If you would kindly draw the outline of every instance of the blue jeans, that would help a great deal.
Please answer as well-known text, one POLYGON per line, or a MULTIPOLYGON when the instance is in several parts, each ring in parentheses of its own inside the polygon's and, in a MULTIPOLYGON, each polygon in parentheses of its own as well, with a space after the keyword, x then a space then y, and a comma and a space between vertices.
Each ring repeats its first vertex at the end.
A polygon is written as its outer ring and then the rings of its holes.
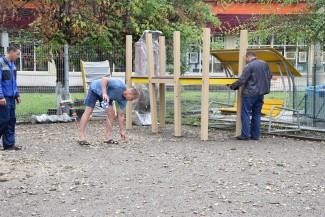
POLYGON ((260 125, 261 111, 264 101, 264 95, 259 95, 255 96, 243 97, 242 106, 241 118, 242 124, 241 136, 245 139, 250 138, 255 139, 259 139, 260 135, 260 125), (251 118, 249 117, 252 116, 251 118))
POLYGON ((6 99, 6 106, 0 106, 0 138, 2 138, 3 146, 3 148, 9 148, 15 144, 15 132, 16 118, 15 111, 16 105, 15 98, 11 97, 5 97, 6 99))

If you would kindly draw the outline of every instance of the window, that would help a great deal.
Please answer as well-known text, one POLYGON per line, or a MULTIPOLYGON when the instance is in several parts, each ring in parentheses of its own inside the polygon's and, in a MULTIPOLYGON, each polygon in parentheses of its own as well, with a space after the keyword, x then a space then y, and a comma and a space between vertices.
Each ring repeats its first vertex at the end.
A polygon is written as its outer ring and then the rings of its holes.
POLYGON ((224 35, 217 35, 213 37, 212 48, 213 49, 224 49, 225 47, 225 39, 224 35))
POLYGON ((198 63, 199 61, 199 53, 197 52, 190 52, 190 56, 189 60, 190 58, 190 63, 198 63))
POLYGON ((286 52, 285 55, 286 58, 290 60, 292 60, 296 59, 296 52, 286 52))

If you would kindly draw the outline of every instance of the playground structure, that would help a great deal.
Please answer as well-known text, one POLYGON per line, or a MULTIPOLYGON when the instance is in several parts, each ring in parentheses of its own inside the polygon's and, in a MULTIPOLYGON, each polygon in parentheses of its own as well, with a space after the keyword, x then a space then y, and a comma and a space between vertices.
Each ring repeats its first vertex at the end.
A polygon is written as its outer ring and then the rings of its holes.
MULTIPOLYGON (((152 40, 151 34, 146 35, 147 52, 148 58, 147 62, 148 72, 148 76, 144 77, 140 77, 132 76, 132 36, 128 35, 126 39, 126 78, 127 86, 131 87, 133 83, 148 83, 149 87, 151 118, 152 123, 151 128, 153 133, 158 133, 158 122, 157 113, 156 96, 154 92, 159 83, 160 104, 159 127, 165 127, 165 84, 174 84, 174 136, 181 136, 181 85, 187 84, 192 85, 202 85, 202 100, 201 123, 201 140, 208 140, 208 103, 209 85, 225 85, 230 84, 237 80, 237 78, 209 78, 209 66, 210 44, 210 29, 206 28, 203 31, 203 60, 202 77, 191 77, 181 76, 180 69, 180 31, 175 31, 173 35, 174 69, 174 76, 166 76, 165 68, 165 36, 159 36, 159 76, 154 75, 152 40)), ((129 103, 126 110, 126 129, 132 129, 132 105, 129 103)))
MULTIPOLYGON (((149 84, 150 105, 152 122, 151 127, 152 133, 158 133, 158 122, 160 127, 165 127, 165 84, 174 84, 174 136, 178 137, 182 135, 181 130, 181 85, 201 85, 202 90, 201 107, 201 140, 208 140, 209 112, 209 85, 229 85, 238 79, 233 77, 228 78, 212 77, 209 76, 210 37, 210 29, 204 27, 203 32, 203 44, 202 51, 203 55, 202 62, 202 76, 197 77, 181 76, 180 69, 180 31, 174 32, 173 37, 174 71, 174 76, 166 76, 165 68, 165 40, 164 36, 159 36, 159 62, 160 64, 158 77, 154 74, 152 42, 152 38, 151 34, 147 34, 146 38, 148 61, 147 59, 148 76, 132 76, 132 36, 128 35, 126 39, 126 78, 127 86, 131 87, 133 83, 145 83, 149 84), (159 122, 157 116, 157 100, 155 92, 154 92, 158 84, 159 86, 160 101, 159 103, 160 109, 159 122)), ((235 55, 224 54, 228 57, 236 56, 237 60, 224 61, 219 58, 225 65, 228 71, 239 76, 246 64, 245 59, 246 52, 248 48, 247 30, 241 30, 240 37, 240 49, 235 50, 235 55)), ((292 71, 299 74, 290 64, 281 58, 280 61, 269 61, 272 73, 278 72, 282 80, 286 74, 289 79, 289 85, 294 87, 294 81, 292 75, 292 71), (275 62, 275 66, 272 65, 275 62)), ((242 87, 237 92, 236 129, 235 136, 241 135, 241 118, 240 120, 242 96, 241 97, 242 87)), ((272 112, 278 110, 289 110, 295 112, 298 116, 298 124, 299 122, 299 114, 298 110, 279 105, 271 105, 270 109, 269 124, 269 130, 270 132, 273 117, 272 112)), ((132 129, 132 121, 131 104, 128 104, 126 112, 126 129, 132 129)), ((285 87, 282 88, 285 92, 285 87)))

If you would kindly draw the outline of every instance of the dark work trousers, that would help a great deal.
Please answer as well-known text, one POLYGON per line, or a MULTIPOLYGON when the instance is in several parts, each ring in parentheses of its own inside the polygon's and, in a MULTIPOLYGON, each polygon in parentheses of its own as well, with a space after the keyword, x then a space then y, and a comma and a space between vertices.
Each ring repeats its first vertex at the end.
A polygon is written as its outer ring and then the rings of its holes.
POLYGON ((250 138, 255 139, 259 139, 260 135, 260 127, 261 111, 264 101, 264 95, 257 95, 255 96, 243 97, 241 118, 242 124, 241 136, 245 139, 250 138), (249 117, 252 116, 251 118, 249 117))
POLYGON ((16 104, 15 99, 14 97, 5 97, 6 99, 6 106, 0 106, 0 138, 2 138, 3 146, 4 149, 12 146, 15 145, 15 129, 16 121, 15 108, 16 104))

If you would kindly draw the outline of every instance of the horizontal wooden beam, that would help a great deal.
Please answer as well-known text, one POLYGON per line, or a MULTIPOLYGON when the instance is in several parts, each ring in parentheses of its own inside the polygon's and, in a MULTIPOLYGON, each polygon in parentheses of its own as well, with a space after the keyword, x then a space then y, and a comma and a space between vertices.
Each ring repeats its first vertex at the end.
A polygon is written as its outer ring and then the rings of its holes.
MULTIPOLYGON (((239 78, 209 78, 209 85, 227 85, 231 84, 237 80, 239 78)), ((202 85, 202 78, 197 78, 181 77, 180 80, 180 84, 185 85, 183 84, 194 85, 202 85)))
MULTIPOLYGON (((231 84, 237 80, 239 78, 209 78, 209 85, 227 85, 231 84)), ((180 77, 180 84, 185 85, 183 84, 192 85, 202 85, 202 77, 180 77)), ((153 83, 172 84, 173 84, 174 80, 173 77, 153 77, 151 81, 153 83)), ((147 77, 131 77, 132 83, 149 83, 149 78, 147 77)))
POLYGON ((133 83, 149 83, 149 78, 147 77, 131 77, 132 84, 133 83))

